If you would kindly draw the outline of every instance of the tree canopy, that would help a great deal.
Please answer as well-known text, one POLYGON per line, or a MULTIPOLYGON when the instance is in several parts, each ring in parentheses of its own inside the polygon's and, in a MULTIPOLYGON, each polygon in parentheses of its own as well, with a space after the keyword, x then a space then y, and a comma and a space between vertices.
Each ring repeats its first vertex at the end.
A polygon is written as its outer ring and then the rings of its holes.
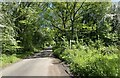
POLYGON ((87 76, 96 75, 105 76, 107 75, 120 76, 120 70, 118 65, 120 49, 120 22, 119 5, 116 9, 116 7, 112 5, 112 2, 86 2, 81 2, 29 2, 8 2, 0 3, 0 21, 1 25, 0 27, 2 32, 0 36, 0 42, 2 42, 2 53, 7 55, 18 54, 16 55, 23 54, 32 54, 35 52, 39 52, 39 50, 45 48, 43 47, 51 46, 53 47, 53 51, 55 56, 67 62, 70 66, 71 70, 74 75, 81 76, 87 76), (111 64, 111 61, 114 62, 114 65, 111 64), (100 64, 103 63, 103 65, 100 64))

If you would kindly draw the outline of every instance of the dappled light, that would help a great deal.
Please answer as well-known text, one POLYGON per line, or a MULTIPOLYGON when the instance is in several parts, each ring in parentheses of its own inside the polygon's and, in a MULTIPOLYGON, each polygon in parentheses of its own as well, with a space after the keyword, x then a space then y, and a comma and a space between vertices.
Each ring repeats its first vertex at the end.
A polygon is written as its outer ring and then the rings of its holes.
MULTIPOLYGON (((64 68, 68 68, 71 76, 81 77, 84 76, 88 76, 115 77, 119 77, 120 75, 120 19, 120 2, 116 3, 110 2, 87 2, 83 1, 83 2, 29 2, 17 2, 11 3, 7 2, 3 3, 0 3, 0 43, 2 43, 2 52, 1 56, 0 61, 4 62, 3 63, 0 67, 5 67, 22 59, 32 61, 27 65, 31 68, 32 64, 33 63, 35 69, 35 70, 32 71, 39 71, 43 70, 43 68, 39 68, 42 70, 35 68, 35 66, 37 67, 41 66, 46 67, 44 71, 46 72, 48 71, 54 72, 54 73, 48 75, 55 75, 55 72, 53 71, 59 71, 56 69, 62 69, 60 68, 55 66, 55 68, 54 69, 54 65, 47 69, 51 64, 51 59, 59 59, 58 65, 62 63, 67 66, 64 68), (47 65, 43 66, 45 65, 43 64, 49 64, 47 65), (42 62, 39 61, 41 60, 42 62), (31 65, 30 67, 29 64, 31 65)), ((63 71, 64 70, 60 70, 59 73, 63 71)), ((63 73, 59 75, 63 75, 66 73, 63 73)), ((27 69, 27 68, 25 70, 29 71, 27 69)), ((23 71, 22 69, 19 70, 23 71)))

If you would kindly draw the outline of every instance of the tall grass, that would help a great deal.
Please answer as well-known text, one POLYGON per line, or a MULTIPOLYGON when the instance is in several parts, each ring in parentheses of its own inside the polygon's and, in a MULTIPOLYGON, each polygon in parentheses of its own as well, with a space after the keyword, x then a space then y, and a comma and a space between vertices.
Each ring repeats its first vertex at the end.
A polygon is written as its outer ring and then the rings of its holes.
MULTIPOLYGON (((112 76, 116 77, 120 76, 120 50, 115 46, 110 46, 106 47, 102 45, 97 48, 96 48, 92 46, 83 45, 79 44, 80 45, 74 45, 72 49, 67 48, 62 52, 61 53, 59 57, 64 60, 69 64, 70 64, 70 69, 73 74, 73 75, 78 76, 112 76)), ((53 50, 55 51, 55 55, 56 54, 61 52, 57 52, 58 51, 60 51, 60 47, 58 50, 53 50)))
POLYGON ((11 55, 7 55, 4 54, 0 55, 0 67, 4 67, 10 64, 17 62, 17 61, 21 59, 16 57, 18 56, 14 55, 16 54, 11 55))

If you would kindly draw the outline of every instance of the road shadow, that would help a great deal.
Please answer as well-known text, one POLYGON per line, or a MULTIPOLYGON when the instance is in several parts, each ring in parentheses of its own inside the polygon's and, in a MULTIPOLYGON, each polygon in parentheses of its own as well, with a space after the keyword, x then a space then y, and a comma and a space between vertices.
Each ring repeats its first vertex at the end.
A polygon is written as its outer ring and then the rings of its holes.
POLYGON ((49 48, 46 48, 43 50, 39 52, 25 58, 25 59, 38 58, 53 57, 54 57, 52 50, 52 47, 47 47, 49 48))

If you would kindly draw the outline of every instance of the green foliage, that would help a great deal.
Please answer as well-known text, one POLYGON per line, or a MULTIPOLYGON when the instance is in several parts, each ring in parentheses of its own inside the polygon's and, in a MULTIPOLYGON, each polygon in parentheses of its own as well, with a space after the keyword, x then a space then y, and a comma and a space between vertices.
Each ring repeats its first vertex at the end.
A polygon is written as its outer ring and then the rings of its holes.
MULTIPOLYGON (((81 76, 120 76, 119 61, 120 61, 119 56, 119 52, 120 52, 118 43, 119 41, 119 37, 116 30, 113 33, 114 28, 112 24, 113 22, 109 21, 112 19, 106 17, 106 14, 110 12, 109 10, 111 3, 107 2, 85 3, 76 3, 75 2, 71 3, 67 2, 62 4, 60 3, 51 3, 52 7, 50 7, 49 11, 52 15, 47 14, 52 18, 50 21, 49 16, 47 20, 49 20, 55 29, 56 31, 54 36, 56 44, 55 44, 53 49, 56 56, 67 62, 70 66, 71 71, 74 75, 81 76), (52 9, 52 11, 50 11, 50 9, 52 9), (59 21, 59 22, 56 21, 60 20, 59 21), (73 41, 75 42, 70 42, 73 41)), ((117 28, 119 28, 118 25, 117 28)))
POLYGON ((19 58, 17 58, 16 54, 11 55, 7 55, 4 54, 0 55, 0 60, 1 64, 0 62, 0 67, 4 67, 9 64, 15 63, 17 61, 21 59, 19 58))
POLYGON ((39 14, 41 13, 41 8, 37 7, 40 6, 42 6, 42 3, 33 3, 29 2, 23 3, 22 2, 18 3, 17 2, 15 3, 1 3, 1 14, 3 15, 1 19, 1 24, 5 26, 3 29, 3 37, 2 42, 3 42, 2 44, 3 52, 1 53, 10 54, 18 53, 16 54, 28 52, 38 51, 37 49, 43 48, 44 47, 46 43, 50 43, 52 41, 49 35, 48 34, 47 28, 42 28, 41 24, 39 23, 41 23, 39 14))
POLYGON ((70 64, 70 69, 73 74, 77 76, 120 76, 120 67, 119 65, 120 61, 119 54, 120 50, 117 49, 117 47, 111 46, 108 47, 102 46, 98 49, 94 49, 96 48, 80 45, 79 44, 79 49, 78 47, 77 49, 75 45, 73 49, 67 49, 61 54, 62 58, 63 59, 68 63, 70 64), (110 52, 111 51, 113 52, 110 52))
POLYGON ((2 31, 1 30, 2 35, 2 39, 1 37, 2 43, 2 51, 3 53, 7 53, 12 54, 16 52, 18 48, 20 48, 20 46, 18 46, 17 42, 18 42, 15 38, 16 32, 15 34, 14 25, 10 20, 10 16, 5 14, 0 13, 2 14, 1 19, 1 21, 0 21, 3 26, 5 26, 1 29, 2 31))
POLYGON ((3 53, 5 53, 1 56, 3 57, 1 60, 6 63, 10 63, 14 62, 17 58, 17 57, 22 58, 24 58, 34 53, 33 51, 39 51, 38 49, 48 46, 53 45, 53 47, 54 55, 60 58, 70 64, 70 68, 73 74, 79 76, 120 76, 120 68, 118 64, 120 63, 120 47, 120 34, 119 29, 120 29, 118 16, 116 16, 112 19, 106 17, 106 14, 109 14, 110 10, 108 9, 112 6, 110 2, 65 2, 61 3, 57 2, 51 3, 53 2, 42 3, 22 2, 10 3, 4 2, 6 3, 0 3, 0 14, 2 14, 0 18, 0 23, 4 26, 3 30, 2 39, 0 39, 2 42, 3 53), (16 55, 12 55, 13 54, 18 54, 16 55))

